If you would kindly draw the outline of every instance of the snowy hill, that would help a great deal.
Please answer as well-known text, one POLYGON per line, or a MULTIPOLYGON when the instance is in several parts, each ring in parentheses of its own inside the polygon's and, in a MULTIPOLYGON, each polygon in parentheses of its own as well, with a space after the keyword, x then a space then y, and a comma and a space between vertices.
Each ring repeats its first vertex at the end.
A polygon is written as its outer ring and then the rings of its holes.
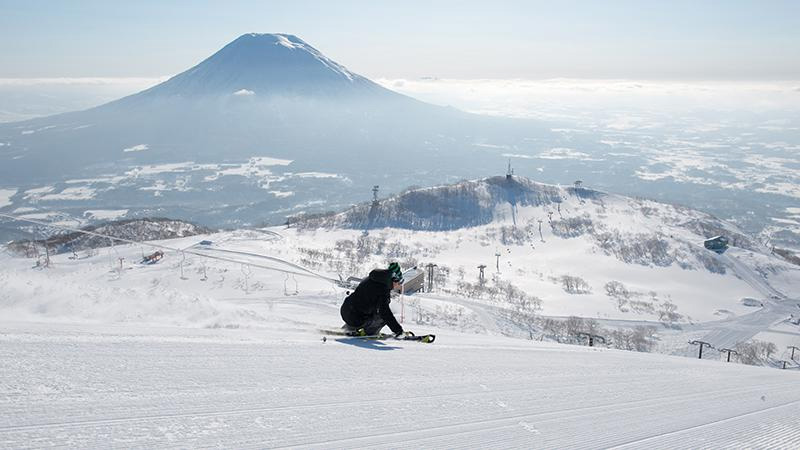
POLYGON ((563 187, 539 183, 522 176, 503 177, 499 176, 429 188, 409 189, 400 194, 377 202, 358 205, 340 214, 318 215, 304 220, 302 215, 290 220, 304 227, 336 227, 360 229, 371 229, 388 227, 427 231, 444 231, 489 224, 494 221, 510 221, 516 226, 520 208, 538 207, 546 213, 553 232, 561 237, 575 237, 595 230, 592 223, 574 215, 581 209, 591 211, 594 204, 604 213, 608 202, 625 202, 617 208, 629 209, 624 215, 638 215, 651 218, 651 222, 661 219, 670 224, 678 225, 704 238, 725 234, 733 246, 748 249, 761 248, 754 240, 735 227, 707 214, 687 208, 657 202, 612 195, 584 187, 563 187), (567 218, 562 214, 561 205, 574 208, 567 218))
MULTIPOLYGON (((107 222, 96 226, 87 226, 78 231, 63 233, 45 239, 16 241, 7 244, 9 250, 19 255, 27 254, 32 248, 47 246, 49 251, 53 253, 75 252, 110 246, 112 240, 103 236, 131 241, 148 241, 170 239, 210 233, 211 229, 182 221, 163 218, 147 218, 143 219, 131 219, 107 222)), ((114 241, 118 244, 124 241, 114 241)))
POLYGON ((309 246, 316 247, 320 267, 332 260, 340 264, 342 258, 353 260, 348 270, 359 273, 382 259, 396 258, 410 265, 431 262, 438 264, 439 280, 437 288, 462 294, 473 291, 478 280, 477 265, 488 266, 488 276, 502 280, 540 298, 545 314, 624 319, 632 318, 686 322, 753 312, 741 302, 743 298, 763 298, 782 294, 753 280, 766 277, 784 294, 790 294, 800 272, 734 227, 707 214, 682 207, 604 193, 585 188, 547 186, 522 177, 496 177, 438 187, 413 190, 375 203, 360 205, 338 214, 291 221, 297 235, 310 234, 309 246), (733 247, 722 256, 703 248, 703 240, 721 233, 729 238, 733 247), (352 256, 343 253, 344 245, 338 243, 346 233, 355 244, 352 256))

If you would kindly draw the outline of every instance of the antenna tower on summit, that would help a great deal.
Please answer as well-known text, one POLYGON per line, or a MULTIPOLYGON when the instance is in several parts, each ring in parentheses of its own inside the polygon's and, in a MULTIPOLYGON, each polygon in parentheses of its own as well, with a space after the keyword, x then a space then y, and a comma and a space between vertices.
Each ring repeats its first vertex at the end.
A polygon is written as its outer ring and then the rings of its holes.
POLYGON ((374 185, 373 190, 372 188, 373 195, 373 199, 372 206, 378 206, 378 197, 379 185, 374 185))
POLYGON ((514 173, 513 169, 511 166, 511 159, 509 159, 508 164, 506 179, 511 179, 514 173))

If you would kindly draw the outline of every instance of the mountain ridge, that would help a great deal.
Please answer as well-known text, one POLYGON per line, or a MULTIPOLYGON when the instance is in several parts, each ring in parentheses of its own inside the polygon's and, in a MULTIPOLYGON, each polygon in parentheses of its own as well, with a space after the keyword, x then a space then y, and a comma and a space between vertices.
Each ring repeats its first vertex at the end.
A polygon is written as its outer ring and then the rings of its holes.
MULTIPOLYGON (((622 199, 668 206, 680 211, 697 213, 699 216, 685 222, 695 233, 709 237, 723 233, 730 235, 731 245, 751 249, 757 246, 754 240, 741 231, 713 216, 690 208, 641 198, 627 197, 585 187, 563 186, 537 182, 527 177, 515 175, 511 176, 494 176, 429 187, 407 189, 400 193, 371 203, 366 202, 339 213, 332 213, 307 219, 307 226, 345 227, 370 229, 390 227, 431 231, 443 231, 485 225, 497 219, 497 208, 507 204, 508 215, 514 222, 513 208, 534 206, 551 206, 554 215, 569 197, 575 197, 581 205, 588 201, 603 204, 604 199, 622 199)), ((303 223, 300 215, 294 222, 303 223)), ((650 214, 645 205, 643 214, 650 214)))

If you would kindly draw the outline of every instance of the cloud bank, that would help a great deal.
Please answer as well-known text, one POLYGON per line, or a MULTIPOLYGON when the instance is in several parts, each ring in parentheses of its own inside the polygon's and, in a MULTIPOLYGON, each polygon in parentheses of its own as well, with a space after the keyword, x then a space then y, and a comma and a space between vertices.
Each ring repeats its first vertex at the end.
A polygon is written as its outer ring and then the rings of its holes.
POLYGON ((570 79, 560 78, 539 80, 517 79, 449 79, 423 78, 419 79, 377 79, 378 83, 388 88, 424 101, 442 105, 448 105, 472 112, 503 116, 540 118, 544 111, 548 118, 557 118, 558 111, 570 111, 570 116, 575 110, 620 109, 626 110, 645 109, 660 109, 668 111, 692 109, 739 109, 749 111, 800 110, 800 92, 797 81, 777 82, 758 82, 708 81, 696 82, 570 79))

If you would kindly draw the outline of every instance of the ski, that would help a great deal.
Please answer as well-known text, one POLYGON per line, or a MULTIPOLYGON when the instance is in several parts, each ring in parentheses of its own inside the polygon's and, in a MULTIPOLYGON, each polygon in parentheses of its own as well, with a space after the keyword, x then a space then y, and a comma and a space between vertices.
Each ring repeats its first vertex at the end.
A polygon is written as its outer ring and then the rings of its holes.
MULTIPOLYGON (((434 334, 429 334, 417 336, 412 333, 408 335, 398 338, 391 334, 380 333, 376 335, 362 335, 355 332, 348 332, 341 330, 320 330, 318 331, 324 335, 338 336, 342 337, 369 340, 386 340, 391 339, 409 341, 413 341, 425 343, 433 343, 436 338, 434 334)), ((323 341, 327 339, 323 336, 323 341)))
POLYGON ((427 334, 418 336, 414 335, 406 336, 397 339, 400 340, 415 341, 425 343, 433 343, 437 336, 433 334, 427 334))
POLYGON ((336 336, 353 338, 370 339, 387 339, 394 336, 387 334, 381 333, 374 335, 359 334, 356 332, 348 332, 340 330, 320 330, 318 331, 324 335, 329 335, 336 336))

